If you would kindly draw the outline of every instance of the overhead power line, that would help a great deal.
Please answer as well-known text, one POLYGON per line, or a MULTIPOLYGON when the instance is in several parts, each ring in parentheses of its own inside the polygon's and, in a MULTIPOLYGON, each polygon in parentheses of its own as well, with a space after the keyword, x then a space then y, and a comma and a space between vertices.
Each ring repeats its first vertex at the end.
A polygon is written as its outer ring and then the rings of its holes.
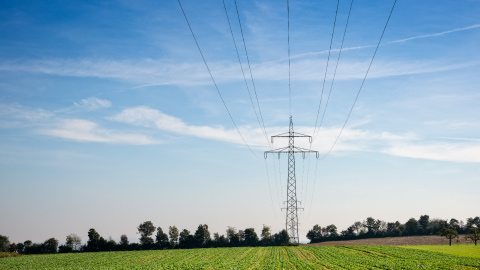
POLYGON ((244 143, 250 151, 255 157, 259 158, 253 151, 246 141, 245 140, 239 129, 230 112, 216 83, 211 72, 204 56, 195 36, 191 26, 189 22, 185 12, 181 4, 180 0, 178 0, 178 2, 184 16, 193 38, 199 51, 213 83, 222 102, 228 114, 238 133, 244 143))
POLYGON ((329 150, 324 156, 319 159, 317 159, 317 164, 316 164, 314 181, 312 195, 311 197, 309 213, 307 219, 310 217, 311 212, 314 193, 315 185, 315 181, 317 172, 318 164, 318 160, 321 160, 327 157, 332 150, 336 144, 344 129, 348 121, 351 114, 360 94, 373 62, 379 47, 382 40, 390 19, 396 4, 397 0, 394 0, 394 2, 386 22, 381 35, 378 42, 375 50, 364 77, 358 91, 350 110, 344 123, 341 130, 336 138, 336 139, 329 150))
MULTIPOLYGON (((223 4, 233 43, 234 45, 238 60, 241 69, 245 84, 251 103, 253 109, 258 123, 267 141, 268 146, 272 149, 266 130, 264 123, 258 98, 251 68, 250 64, 242 27, 240 18, 237 4, 235 0, 235 6, 242 37, 244 48, 248 63, 249 70, 254 92, 255 92, 255 96, 257 103, 258 109, 260 116, 257 114, 257 109, 255 106, 245 74, 240 56, 236 42, 233 32, 225 2, 225 0, 222 0, 223 4)), ((271 194, 270 178, 266 161, 265 162, 265 166, 267 174, 267 179, 270 192, 270 197, 272 205, 274 206, 272 192, 271 194)), ((275 207, 274 209, 275 218, 276 216, 275 207)), ((275 181, 276 179, 276 173, 275 175, 275 181)), ((278 196, 278 189, 277 194, 278 196)))
POLYGON ((290 49, 290 26, 289 13, 290 15, 289 6, 289 0, 287 0, 287 34, 288 52, 288 68, 289 73, 288 77, 289 83, 289 115, 292 116, 291 107, 291 68, 290 49))
MULTIPOLYGON (((318 119, 320 111, 323 98, 323 95, 325 84, 327 74, 329 63, 331 52, 332 45, 334 36, 335 29, 338 12, 339 4, 340 0, 337 0, 337 3, 335 17, 332 32, 330 44, 328 54, 326 67, 325 69, 323 82, 322 87, 320 100, 318 108, 317 113, 314 130, 313 135, 315 135, 317 127, 318 119)), ((315 140, 315 137, 312 139, 315 140)))
POLYGON ((327 157, 328 155, 332 150, 336 144, 344 129, 354 108, 360 94, 373 62, 381 42, 392 14, 397 1, 398 0, 394 0, 394 3, 390 12, 386 23, 383 30, 380 38, 378 42, 375 50, 364 77, 358 91, 356 96, 352 105, 345 121, 336 139, 331 147, 327 153, 322 157, 319 159, 323 159, 327 157))

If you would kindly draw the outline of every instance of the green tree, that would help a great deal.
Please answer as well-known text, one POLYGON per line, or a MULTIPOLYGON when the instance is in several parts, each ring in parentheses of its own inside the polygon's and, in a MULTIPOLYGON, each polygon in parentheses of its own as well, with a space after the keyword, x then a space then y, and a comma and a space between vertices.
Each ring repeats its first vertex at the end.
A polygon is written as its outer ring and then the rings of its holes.
POLYGON ((154 241, 150 236, 155 232, 156 228, 151 221, 147 221, 145 222, 140 224, 137 228, 138 231, 141 236, 140 239, 140 244, 145 248, 149 248, 153 245, 154 241))
POLYGON ((480 228, 480 217, 476 216, 478 217, 472 218, 468 218, 467 221, 466 228, 468 229, 474 226, 477 226, 475 227, 480 228))
POLYGON ((173 248, 177 246, 178 244, 179 231, 178 230, 176 226, 170 226, 169 228, 169 232, 170 244, 172 247, 173 248))
POLYGON ((322 236, 322 227, 317 224, 315 225, 314 225, 312 229, 308 231, 307 235, 306 236, 310 241, 310 243, 316 243, 321 242, 322 236))
POLYGON ((267 246, 270 245, 271 241, 271 228, 269 226, 263 225, 262 231, 261 234, 261 240, 263 244, 263 245, 267 246))
POLYGON ((255 231, 254 232, 254 228, 249 228, 245 229, 245 244, 248 246, 256 246, 258 243, 258 237, 255 231))
POLYGON ((470 239, 470 240, 474 241, 475 245, 477 245, 477 241, 480 240, 480 229, 477 227, 471 227, 470 229, 469 227, 467 234, 465 236, 466 239, 470 239))
POLYGON ((184 248, 189 248, 193 247, 193 237, 187 229, 185 229, 181 231, 179 235, 179 247, 184 248))
POLYGON ((283 231, 278 232, 280 233, 274 235, 275 243, 277 245, 288 244, 290 241, 289 235, 285 229, 281 230, 283 231))
POLYGON ((9 250, 10 245, 9 238, 7 236, 1 235, 0 236, 0 252, 8 252, 9 250))
POLYGON ((91 228, 88 232, 88 236, 89 240, 87 242, 87 250, 91 252, 95 252, 100 251, 100 239, 101 237, 97 231, 93 228, 91 228))
POLYGON ((81 246, 81 238, 77 235, 72 233, 66 237, 66 243, 65 245, 69 247, 74 251, 79 251, 81 246))
POLYGON ((375 218, 369 217, 363 222, 363 227, 367 228, 367 235, 372 236, 377 235, 378 232, 382 221, 378 220, 373 219, 375 218))
POLYGON ((425 235, 426 234, 428 234, 428 228, 427 230, 429 223, 429 216, 427 215, 423 215, 419 218, 418 222, 420 226, 421 233, 425 235))
POLYGON ((239 245, 239 238, 237 233, 235 227, 232 227, 228 226, 227 231, 226 230, 228 241, 229 239, 230 246, 234 247, 239 245))
POLYGON ((168 237, 166 233, 164 233, 161 227, 158 227, 157 229, 156 240, 156 244, 158 248, 163 249, 167 248, 169 244, 168 239, 168 237))
POLYGON ((206 224, 200 224, 197 229, 194 235, 194 238, 196 246, 199 247, 205 246, 208 241, 212 239, 208 230, 208 225, 206 224))
POLYGON ((119 244, 124 248, 125 248, 129 245, 129 241, 127 235, 123 234, 122 234, 120 238, 120 242, 119 244))
POLYGON ((328 235, 328 237, 333 238, 339 237, 338 236, 337 227, 333 224, 326 226, 326 231, 328 235))
POLYGON ((46 240, 43 245, 44 253, 56 253, 58 248, 58 240, 54 239, 56 238, 51 238, 47 240, 46 240))
POLYGON ((439 233, 439 235, 447 238, 448 240, 449 238, 449 244, 451 247, 451 243, 452 239, 457 238, 458 238, 458 233, 455 228, 448 228, 444 227, 439 233))
POLYGON ((405 233, 408 235, 415 235, 418 233, 419 229, 419 225, 416 219, 414 218, 410 218, 405 224, 405 233))

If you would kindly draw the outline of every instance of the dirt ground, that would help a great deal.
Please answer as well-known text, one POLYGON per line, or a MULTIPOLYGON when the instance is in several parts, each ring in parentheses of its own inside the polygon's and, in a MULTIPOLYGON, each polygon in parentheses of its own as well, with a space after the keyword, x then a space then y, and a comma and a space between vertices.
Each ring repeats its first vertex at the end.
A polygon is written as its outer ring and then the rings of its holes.
MULTIPOLYGON (((417 236, 397 237, 377 238, 363 239, 343 241, 333 241, 311 244, 306 245, 320 246, 341 245, 389 245, 393 246, 400 245, 448 245, 449 241, 447 238, 434 235, 429 236, 417 236)), ((474 242, 465 239, 464 235, 460 235, 457 243, 457 239, 452 239, 452 245, 459 243, 460 244, 469 244, 474 242)))

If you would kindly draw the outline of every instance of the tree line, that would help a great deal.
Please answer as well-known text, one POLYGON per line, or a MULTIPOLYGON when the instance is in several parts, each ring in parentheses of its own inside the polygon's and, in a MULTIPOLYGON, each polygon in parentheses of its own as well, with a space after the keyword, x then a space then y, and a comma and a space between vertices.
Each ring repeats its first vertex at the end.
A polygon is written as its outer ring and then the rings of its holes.
POLYGON ((441 235, 445 233, 448 228, 451 236, 454 230, 457 234, 465 234, 467 238, 477 243, 480 225, 480 217, 468 218, 466 223, 453 218, 449 220, 436 219, 432 219, 427 215, 422 215, 419 219, 411 218, 406 223, 394 222, 387 222, 369 217, 362 222, 357 221, 346 229, 338 232, 337 227, 333 224, 323 227, 315 224, 312 229, 308 231, 307 236, 311 243, 317 243, 327 241, 349 240, 371 238, 409 236, 424 235, 441 235))
POLYGON ((92 227, 88 232, 88 239, 86 243, 82 245, 81 238, 75 234, 67 235, 65 244, 59 246, 59 242, 56 238, 51 238, 42 243, 33 243, 29 240, 22 243, 10 243, 7 236, 0 235, 0 252, 15 252, 19 254, 35 254, 56 253, 85 252, 116 251, 178 249, 229 247, 252 246, 277 246, 284 245, 289 243, 289 236, 285 229, 272 235, 270 226, 264 225, 259 237, 253 228, 248 228, 244 230, 238 230, 234 227, 228 227, 224 236, 217 233, 210 234, 207 224, 200 224, 197 229, 193 234, 187 229, 180 230, 175 226, 168 227, 168 234, 160 227, 155 227, 151 221, 147 221, 140 224, 137 228, 139 235, 140 233, 139 243, 130 243, 126 234, 122 234, 118 243, 110 237, 107 239, 103 237, 92 227))

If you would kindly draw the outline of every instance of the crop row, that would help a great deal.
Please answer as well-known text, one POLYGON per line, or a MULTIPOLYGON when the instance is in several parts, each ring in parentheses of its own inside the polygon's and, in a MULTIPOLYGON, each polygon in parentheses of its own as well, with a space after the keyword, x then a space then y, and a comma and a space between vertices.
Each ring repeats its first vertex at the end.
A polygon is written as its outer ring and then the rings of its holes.
POLYGON ((480 259, 449 255, 434 252, 387 246, 302 246, 298 247, 253 247, 176 250, 150 251, 104 252, 96 253, 79 253, 47 255, 30 255, 12 258, 6 258, 0 259, 0 269, 126 269, 265 269, 480 269, 480 259))

